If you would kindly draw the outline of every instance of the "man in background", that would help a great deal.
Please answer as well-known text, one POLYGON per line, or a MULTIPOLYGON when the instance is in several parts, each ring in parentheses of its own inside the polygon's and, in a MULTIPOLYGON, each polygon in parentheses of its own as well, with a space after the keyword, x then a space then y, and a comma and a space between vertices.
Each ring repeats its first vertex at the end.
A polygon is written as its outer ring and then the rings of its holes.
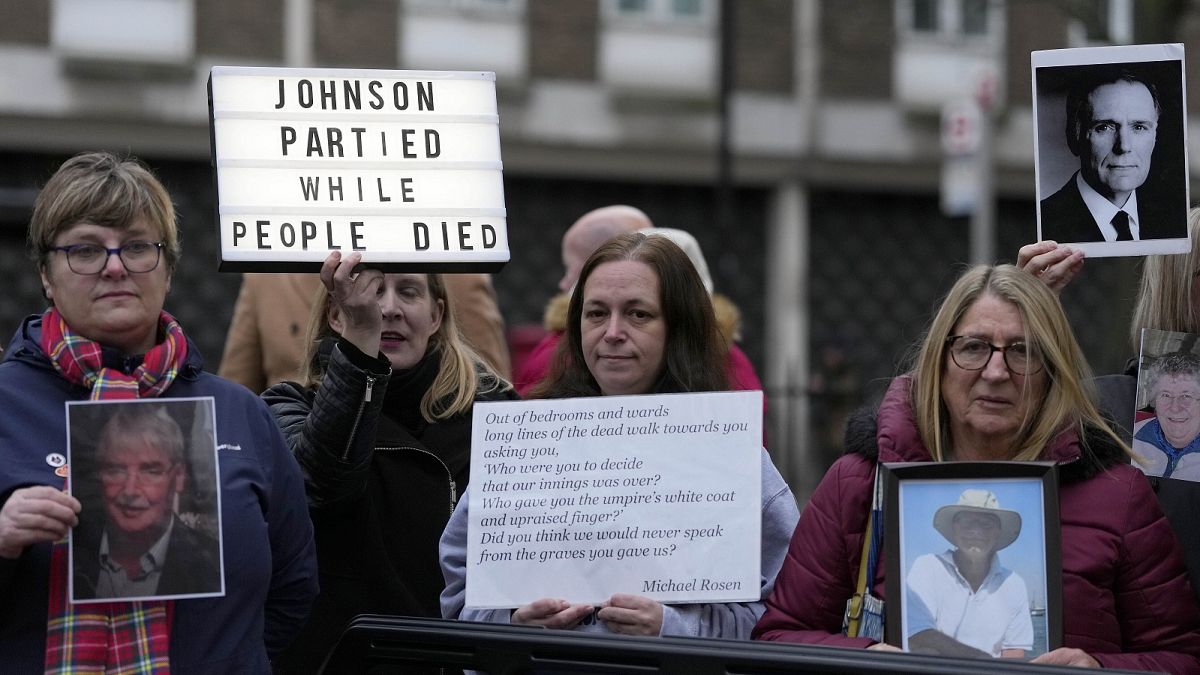
POLYGON ((604 243, 617 235, 653 226, 650 220, 639 208, 623 205, 613 205, 595 209, 584 214, 569 227, 562 237, 561 252, 564 273, 558 284, 559 293, 550 300, 544 311, 543 323, 548 332, 534 347, 514 375, 514 388, 522 395, 546 374, 555 348, 566 328, 566 317, 571 293, 583 265, 591 254, 604 243))

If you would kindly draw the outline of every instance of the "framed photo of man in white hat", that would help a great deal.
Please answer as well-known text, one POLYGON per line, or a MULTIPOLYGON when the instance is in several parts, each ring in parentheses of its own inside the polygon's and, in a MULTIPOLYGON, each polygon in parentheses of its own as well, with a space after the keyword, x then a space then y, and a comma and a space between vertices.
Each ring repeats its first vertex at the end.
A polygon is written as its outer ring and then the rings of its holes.
POLYGON ((909 652, 961 657, 1030 659, 1062 645, 1061 564, 1055 471, 1051 463, 1011 462, 885 464, 884 468, 887 623, 885 634, 887 641, 909 652))

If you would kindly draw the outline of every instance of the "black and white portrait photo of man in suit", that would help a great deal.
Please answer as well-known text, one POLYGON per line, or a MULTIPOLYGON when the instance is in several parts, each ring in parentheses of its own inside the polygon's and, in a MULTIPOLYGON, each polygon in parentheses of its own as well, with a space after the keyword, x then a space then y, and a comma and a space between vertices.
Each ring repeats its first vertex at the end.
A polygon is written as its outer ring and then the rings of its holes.
MULTIPOLYGON (((1064 124, 1067 155, 1053 150, 1056 138, 1040 138, 1041 158, 1048 165, 1058 160, 1060 167, 1043 166, 1038 169, 1061 175, 1063 169, 1073 171, 1064 183, 1043 179, 1040 206, 1040 238, 1063 242, 1130 242, 1187 237, 1186 222, 1187 198, 1180 102, 1179 63, 1166 61, 1147 63, 1116 63, 1037 69, 1039 92, 1047 82, 1065 90, 1064 124)), ((1040 99, 1047 109, 1056 97, 1046 96, 1040 99)))

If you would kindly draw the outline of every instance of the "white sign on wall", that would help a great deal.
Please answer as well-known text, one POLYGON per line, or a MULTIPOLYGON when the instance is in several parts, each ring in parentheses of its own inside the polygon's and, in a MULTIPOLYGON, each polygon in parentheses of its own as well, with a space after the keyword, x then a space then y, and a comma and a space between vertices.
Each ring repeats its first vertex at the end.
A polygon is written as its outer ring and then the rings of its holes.
POLYGON ((210 119, 218 198, 221 269, 243 271, 315 271, 331 250, 360 251, 366 264, 406 271, 496 271, 509 260, 494 73, 462 72, 265 68, 216 66, 209 79, 210 119))

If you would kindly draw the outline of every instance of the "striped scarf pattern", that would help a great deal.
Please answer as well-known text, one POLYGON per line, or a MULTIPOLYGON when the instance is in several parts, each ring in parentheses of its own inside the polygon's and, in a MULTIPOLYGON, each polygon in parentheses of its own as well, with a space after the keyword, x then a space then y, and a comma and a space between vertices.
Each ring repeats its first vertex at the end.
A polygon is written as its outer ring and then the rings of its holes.
MULTIPOLYGON (((154 601, 71 604, 68 600, 68 552, 66 540, 54 543, 51 556, 45 674, 168 675, 170 632, 173 602, 154 601)), ((178 322, 166 312, 160 313, 160 331, 166 338, 146 353, 142 363, 131 375, 103 366, 101 345, 72 332, 54 307, 43 314, 41 346, 58 372, 69 382, 89 388, 92 400, 130 399, 159 396, 170 386, 187 358, 187 340, 178 322)))

